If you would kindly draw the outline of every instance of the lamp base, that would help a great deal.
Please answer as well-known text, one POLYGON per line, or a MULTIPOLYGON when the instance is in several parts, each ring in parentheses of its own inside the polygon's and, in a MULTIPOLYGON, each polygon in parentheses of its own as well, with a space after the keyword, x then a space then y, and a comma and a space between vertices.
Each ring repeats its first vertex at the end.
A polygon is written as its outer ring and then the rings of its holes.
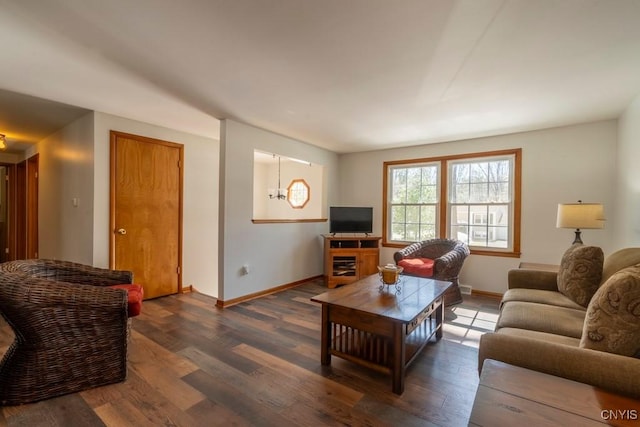
POLYGON ((575 238, 573 242, 573 244, 583 244, 583 242, 581 239, 581 233, 580 229, 576 229, 575 234, 575 238))

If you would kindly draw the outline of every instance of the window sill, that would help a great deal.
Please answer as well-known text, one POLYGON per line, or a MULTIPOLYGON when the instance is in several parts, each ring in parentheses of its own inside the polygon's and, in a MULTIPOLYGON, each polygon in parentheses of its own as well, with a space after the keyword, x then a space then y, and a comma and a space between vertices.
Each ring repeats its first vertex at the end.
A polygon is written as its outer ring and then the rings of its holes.
POLYGON ((257 224, 262 224, 283 223, 310 223, 321 222, 325 222, 328 220, 325 218, 320 218, 318 219, 252 219, 252 223, 257 224))

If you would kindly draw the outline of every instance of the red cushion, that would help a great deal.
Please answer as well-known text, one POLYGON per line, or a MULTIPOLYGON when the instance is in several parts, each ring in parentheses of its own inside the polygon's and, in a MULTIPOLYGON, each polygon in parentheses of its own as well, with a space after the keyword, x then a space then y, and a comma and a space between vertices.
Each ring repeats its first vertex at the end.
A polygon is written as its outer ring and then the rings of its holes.
POLYGON ((426 258, 406 258, 399 261, 398 264, 399 266, 403 267, 403 272, 407 274, 423 277, 429 277, 433 276, 433 272, 434 260, 426 258))
POLYGON ((143 286, 136 284, 121 284, 117 285, 111 285, 110 288, 119 289, 123 289, 127 291, 128 295, 128 317, 133 317, 139 315, 141 311, 143 298, 143 286))

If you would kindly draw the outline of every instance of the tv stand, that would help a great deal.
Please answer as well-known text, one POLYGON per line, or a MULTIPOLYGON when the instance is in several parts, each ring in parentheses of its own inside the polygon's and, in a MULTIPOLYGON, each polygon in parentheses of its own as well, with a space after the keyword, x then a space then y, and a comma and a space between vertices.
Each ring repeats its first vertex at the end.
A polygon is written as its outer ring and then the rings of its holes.
POLYGON ((378 272, 377 268, 379 264, 379 244, 381 237, 368 236, 360 237, 335 237, 335 233, 330 235, 324 235, 324 249, 325 283, 330 288, 334 288, 339 285, 346 285, 378 272))

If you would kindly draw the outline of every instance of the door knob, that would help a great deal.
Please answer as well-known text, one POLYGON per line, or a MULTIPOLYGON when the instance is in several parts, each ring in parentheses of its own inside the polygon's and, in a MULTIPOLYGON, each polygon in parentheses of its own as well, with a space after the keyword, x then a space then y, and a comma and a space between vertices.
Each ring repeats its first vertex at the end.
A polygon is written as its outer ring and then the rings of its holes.
POLYGON ((118 233, 122 235, 125 235, 127 233, 126 229, 122 228, 121 228, 117 230, 118 233))

